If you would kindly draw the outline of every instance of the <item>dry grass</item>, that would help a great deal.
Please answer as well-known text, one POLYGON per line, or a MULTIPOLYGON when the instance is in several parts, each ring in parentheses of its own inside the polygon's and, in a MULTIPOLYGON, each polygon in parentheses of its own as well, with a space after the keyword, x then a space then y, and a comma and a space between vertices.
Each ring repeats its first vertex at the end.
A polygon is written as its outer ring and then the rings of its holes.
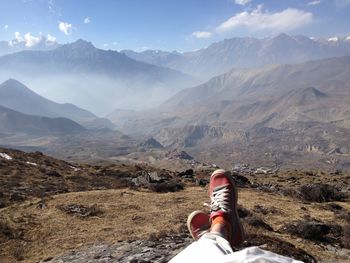
MULTIPOLYGON (((46 208, 42 209, 36 208, 40 200, 2 209, 0 218, 16 226, 21 226, 27 229, 24 238, 30 241, 24 247, 26 260, 35 261, 66 252, 68 250, 100 242, 116 242, 120 240, 130 240, 155 236, 162 232, 178 232, 183 229, 186 219, 186 215, 193 210, 202 206, 203 200, 197 195, 205 197, 205 190, 199 188, 194 192, 188 189, 181 193, 172 193, 156 194, 144 191, 116 190, 97 191, 63 194, 54 197, 46 202, 46 208), (78 204, 85 207, 95 206, 102 210, 103 215, 85 218, 73 216, 61 211, 58 207, 65 204, 78 204), (23 223, 23 218, 27 218, 29 213, 34 219, 35 226, 29 223, 23 223)), ((13 239, 5 243, 1 249, 1 254, 7 258, 9 262, 15 262, 13 255, 14 249, 21 240, 13 239)))
MULTIPOLYGON (((203 208, 203 202, 207 202, 207 188, 193 187, 180 192, 170 193, 152 193, 148 191, 133 191, 128 189, 95 191, 61 194, 52 197, 45 202, 46 207, 40 208, 41 199, 35 199, 11 206, 0 210, 0 221, 7 225, 10 229, 22 229, 22 237, 9 239, 1 245, 0 255, 4 262, 15 262, 21 257, 27 262, 35 262, 53 256, 59 255, 71 250, 101 242, 114 243, 120 240, 131 240, 143 238, 149 238, 156 239, 164 233, 176 233, 184 231, 187 216, 191 211, 203 208), (103 213, 83 218, 65 213, 57 207, 69 204, 76 204, 86 207, 93 207, 100 209, 103 213)), ((252 212, 257 204, 263 204, 268 209, 278 209, 278 214, 268 213, 263 216, 263 220, 277 230, 287 223, 302 219, 307 215, 324 222, 331 222, 334 218, 334 212, 325 210, 321 205, 304 204, 291 198, 249 189, 241 189, 239 203, 252 212)), ((334 260, 334 256, 308 240, 298 240, 286 233, 271 232, 249 226, 247 231, 252 234, 266 234, 292 243, 298 247, 317 257, 334 260)), ((350 204, 342 203, 343 208, 350 211, 350 204)))

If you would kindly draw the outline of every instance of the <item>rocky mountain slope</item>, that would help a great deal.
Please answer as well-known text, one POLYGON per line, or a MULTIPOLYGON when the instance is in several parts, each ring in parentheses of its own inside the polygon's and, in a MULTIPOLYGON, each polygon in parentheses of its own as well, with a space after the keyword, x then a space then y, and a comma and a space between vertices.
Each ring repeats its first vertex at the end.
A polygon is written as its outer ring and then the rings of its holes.
POLYGON ((32 91, 16 80, 11 79, 0 85, 0 144, 0 145, 27 150, 38 150, 68 159, 73 158, 81 160, 86 160, 108 158, 111 154, 116 155, 127 153, 137 146, 137 142, 120 132, 113 130, 114 126, 108 119, 98 118, 93 114, 87 111, 70 104, 59 104, 40 96, 32 91), (12 108, 1 106, 2 104, 12 108))
MULTIPOLYGON (((138 119, 140 125, 145 131, 147 122, 151 123, 150 127, 157 127, 158 123, 170 127, 179 127, 190 124, 225 123, 230 126, 251 127, 263 121, 279 118, 286 121, 308 121, 335 122, 344 127, 349 127, 349 120, 347 116, 349 101, 350 74, 349 70, 350 62, 350 56, 308 62, 302 64, 273 66, 256 69, 234 70, 216 77, 201 85, 181 91, 166 102, 160 107, 153 111, 147 112, 138 119)), ((279 127, 281 123, 270 126, 275 128, 279 127)), ((128 119, 128 125, 133 125, 128 119)), ((133 112, 128 115, 136 114, 133 112)))
POLYGON ((134 59, 161 66, 177 69, 207 81, 211 77, 224 73, 233 68, 246 68, 257 67, 269 64, 285 64, 307 62, 305 61, 330 57, 350 55, 350 42, 345 38, 338 38, 332 41, 311 38, 304 36, 290 36, 286 34, 280 34, 274 37, 259 39, 249 37, 228 39, 212 44, 208 47, 197 51, 181 53, 177 52, 168 52, 153 50, 147 50, 139 53, 129 50, 121 51, 125 54, 134 59))
POLYGON ((11 108, 11 109, 19 111, 23 113, 34 115, 40 115, 50 117, 65 117, 70 118, 74 120, 78 120, 82 121, 96 118, 96 116, 90 112, 79 108, 71 104, 62 104, 56 103, 45 98, 37 94, 31 90, 23 84, 18 81, 14 79, 10 79, 0 84, 0 104, 5 107, 11 108))
POLYGON ((13 79, 9 79, 0 85, 0 105, 25 114, 49 117, 51 118, 60 117, 68 118, 81 124, 87 127, 101 128, 106 127, 113 128, 113 124, 106 119, 99 118, 91 112, 80 108, 72 104, 66 103, 62 104, 51 101, 37 94, 18 81, 13 79))
POLYGON ((97 113, 107 113, 119 107, 130 108, 141 108, 158 103, 183 88, 191 86, 198 82, 190 76, 174 70, 136 61, 116 51, 106 51, 95 48, 91 43, 81 40, 74 42, 49 51, 25 51, 0 57, 0 79, 14 78, 23 80, 27 84, 46 96, 52 98, 56 101, 68 101, 97 113))
POLYGON ((126 133, 133 132, 146 133, 152 136, 164 146, 175 147, 190 147, 193 151, 189 152, 198 159, 199 155, 205 156, 205 160, 212 159, 220 163, 220 157, 215 153, 210 157, 208 152, 221 152, 230 153, 230 156, 224 155, 221 159, 247 159, 249 154, 255 160, 254 156, 268 155, 267 159, 273 163, 278 159, 284 163, 294 156, 302 162, 306 161, 305 157, 311 150, 314 155, 310 160, 316 158, 324 163, 329 161, 331 166, 336 166, 336 162, 342 163, 341 167, 348 167, 348 150, 350 146, 346 140, 350 134, 349 104, 350 78, 350 56, 307 62, 302 64, 273 66, 256 69, 232 70, 225 74, 216 77, 201 85, 181 91, 155 110, 138 114, 131 112, 127 121, 115 122, 126 133), (329 158, 336 158, 330 162, 329 158), (339 148, 343 149, 340 155, 339 148), (287 154, 282 154, 278 156, 278 152, 287 154), (244 152, 248 154, 243 158, 244 152))

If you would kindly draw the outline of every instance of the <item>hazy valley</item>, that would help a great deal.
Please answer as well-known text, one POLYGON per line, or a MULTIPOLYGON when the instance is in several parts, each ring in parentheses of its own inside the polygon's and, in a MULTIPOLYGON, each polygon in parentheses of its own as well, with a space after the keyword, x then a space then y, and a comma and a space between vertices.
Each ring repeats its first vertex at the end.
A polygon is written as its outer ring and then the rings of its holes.
POLYGON ((249 236, 243 247, 255 245, 307 262, 347 262, 350 257, 350 209, 349 204, 350 152, 350 47, 349 36, 330 40, 280 34, 269 38, 234 38, 221 41, 199 50, 190 52, 147 50, 142 52, 103 50, 84 40, 62 45, 43 38, 34 49, 19 43, 0 43, 0 255, 8 262, 145 262, 166 262, 191 241, 186 232, 186 217, 191 211, 200 209, 206 200, 210 173, 218 167, 230 170, 239 188, 239 212, 249 236), (158 223, 152 224, 155 215, 159 213, 160 206, 165 215, 158 223), (121 226, 120 222, 128 222, 128 226, 121 226))

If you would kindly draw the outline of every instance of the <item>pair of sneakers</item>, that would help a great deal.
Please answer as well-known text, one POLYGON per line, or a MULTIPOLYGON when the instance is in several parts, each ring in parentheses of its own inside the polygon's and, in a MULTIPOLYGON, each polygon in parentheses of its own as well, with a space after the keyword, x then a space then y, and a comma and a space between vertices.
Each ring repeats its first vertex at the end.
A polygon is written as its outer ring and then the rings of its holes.
POLYGON ((210 179, 209 192, 209 196, 211 200, 210 207, 211 211, 209 215, 201 211, 195 211, 190 214, 187 221, 187 225, 190 233, 194 240, 198 240, 202 235, 210 231, 211 224, 214 219, 219 216, 223 217, 225 222, 228 226, 228 241, 232 247, 238 247, 244 240, 244 231, 239 218, 237 208, 237 202, 238 196, 236 187, 231 175, 221 169, 220 169, 213 172, 210 179))

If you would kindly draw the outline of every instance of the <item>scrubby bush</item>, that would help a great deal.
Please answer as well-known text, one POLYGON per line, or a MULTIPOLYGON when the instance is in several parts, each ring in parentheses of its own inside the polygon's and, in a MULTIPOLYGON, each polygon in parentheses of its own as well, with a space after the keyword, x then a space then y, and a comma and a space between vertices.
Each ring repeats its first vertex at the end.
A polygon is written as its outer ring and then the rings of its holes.
POLYGON ((174 192, 179 191, 184 189, 184 187, 183 183, 175 181, 166 181, 168 182, 157 183, 153 183, 149 184, 148 189, 154 192, 163 192, 161 193, 170 192, 174 192))
POLYGON ((307 184, 307 185, 300 186, 298 190, 300 197, 306 201, 315 202, 323 202, 336 201, 340 201, 344 200, 347 196, 343 193, 338 190, 335 186, 327 184, 307 184))
POLYGON ((326 205, 326 208, 334 212, 342 211, 343 209, 343 207, 335 203, 330 203, 326 205))
POLYGON ((343 247, 348 248, 346 249, 350 249, 350 224, 347 224, 347 225, 343 227, 343 232, 342 243, 343 247))
POLYGON ((240 205, 238 205, 237 210, 238 210, 238 214, 240 218, 245 218, 252 215, 252 213, 247 209, 240 205))
POLYGON ((334 243, 335 238, 339 238, 341 235, 341 226, 337 225, 326 224, 318 222, 313 221, 309 221, 303 220, 305 221, 299 221, 292 224, 287 224, 283 227, 283 231, 300 237, 306 239, 318 242, 330 243, 334 243))
POLYGON ((0 243, 1 243, 7 240, 11 239, 15 237, 15 232, 7 223, 3 222, 0 221, 0 243))

